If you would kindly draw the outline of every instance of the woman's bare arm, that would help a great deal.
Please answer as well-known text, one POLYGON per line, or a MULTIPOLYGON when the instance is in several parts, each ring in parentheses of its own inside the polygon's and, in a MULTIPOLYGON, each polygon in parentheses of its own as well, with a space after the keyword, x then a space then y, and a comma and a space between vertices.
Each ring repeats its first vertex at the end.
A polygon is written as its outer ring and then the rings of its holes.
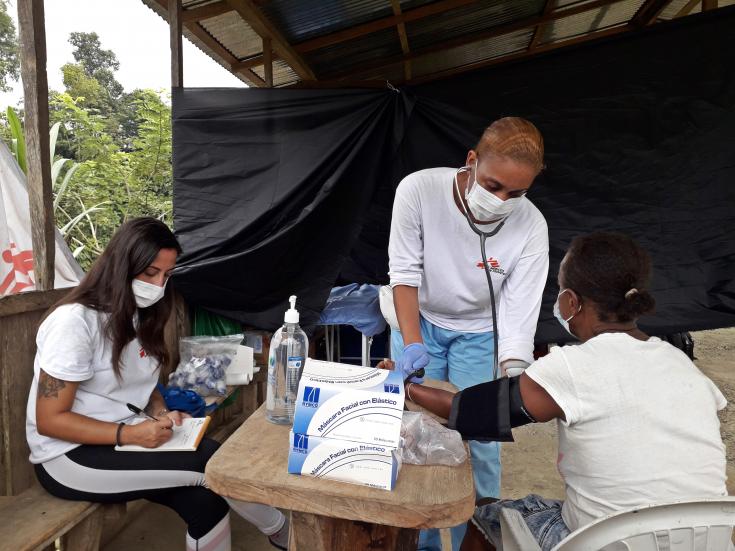
MULTIPOLYGON (((36 423, 38 432, 42 435, 73 443, 97 445, 108 445, 116 443, 118 424, 94 419, 71 411, 79 383, 61 380, 40 370, 36 407, 36 423)), ((167 417, 157 422, 145 421, 137 425, 126 426, 121 433, 121 443, 142 445, 148 447, 156 447, 170 439, 172 421, 167 417)))

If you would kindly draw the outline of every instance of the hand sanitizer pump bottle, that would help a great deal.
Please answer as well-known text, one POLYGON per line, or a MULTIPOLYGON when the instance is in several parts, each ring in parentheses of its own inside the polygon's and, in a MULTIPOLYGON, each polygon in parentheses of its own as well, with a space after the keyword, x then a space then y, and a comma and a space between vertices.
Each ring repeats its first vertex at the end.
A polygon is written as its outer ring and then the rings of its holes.
POLYGON ((308 338, 299 325, 299 313, 295 308, 296 296, 289 297, 290 307, 286 312, 284 318, 284 324, 273 336, 271 341, 268 368, 266 408, 266 416, 269 421, 279 424, 293 424, 295 404, 300 379, 308 351, 308 338))

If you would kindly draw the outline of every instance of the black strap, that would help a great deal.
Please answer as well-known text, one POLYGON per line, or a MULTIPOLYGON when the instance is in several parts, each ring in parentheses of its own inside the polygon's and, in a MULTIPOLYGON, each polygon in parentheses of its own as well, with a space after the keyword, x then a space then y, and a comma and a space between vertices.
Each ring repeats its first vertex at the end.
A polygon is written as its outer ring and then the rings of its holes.
POLYGON ((459 431, 464 440, 491 441, 513 441, 512 428, 536 422, 524 407, 520 391, 520 377, 503 377, 496 380, 467 388, 456 395, 453 401, 449 427, 459 431))

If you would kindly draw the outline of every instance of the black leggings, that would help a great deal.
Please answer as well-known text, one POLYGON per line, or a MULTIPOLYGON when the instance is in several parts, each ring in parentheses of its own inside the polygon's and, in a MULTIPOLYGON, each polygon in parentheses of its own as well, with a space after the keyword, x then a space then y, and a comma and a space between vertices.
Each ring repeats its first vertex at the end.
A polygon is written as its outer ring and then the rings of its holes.
POLYGON ((228 514, 229 508, 227 501, 204 486, 204 469, 207 462, 220 445, 216 441, 204 438, 195 452, 129 452, 115 451, 113 446, 82 445, 68 452, 63 456, 35 466, 36 474, 42 486, 52 495, 69 500, 80 500, 103 503, 117 503, 140 499, 144 499, 170 507, 187 523, 189 536, 197 540, 209 532, 228 514))

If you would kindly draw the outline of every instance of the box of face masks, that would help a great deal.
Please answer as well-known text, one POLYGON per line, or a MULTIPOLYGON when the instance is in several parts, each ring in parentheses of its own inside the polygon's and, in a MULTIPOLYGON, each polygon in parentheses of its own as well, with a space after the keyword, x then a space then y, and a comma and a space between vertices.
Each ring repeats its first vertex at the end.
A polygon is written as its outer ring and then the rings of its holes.
POLYGON ((401 465, 395 448, 379 445, 299 434, 291 431, 288 465, 288 472, 292 474, 300 474, 368 486, 381 489, 390 490, 394 488, 401 465))
POLYGON ((404 404, 404 387, 400 372, 307 359, 297 394, 293 431, 304 435, 324 437, 395 447, 399 446, 401 423, 404 404))

